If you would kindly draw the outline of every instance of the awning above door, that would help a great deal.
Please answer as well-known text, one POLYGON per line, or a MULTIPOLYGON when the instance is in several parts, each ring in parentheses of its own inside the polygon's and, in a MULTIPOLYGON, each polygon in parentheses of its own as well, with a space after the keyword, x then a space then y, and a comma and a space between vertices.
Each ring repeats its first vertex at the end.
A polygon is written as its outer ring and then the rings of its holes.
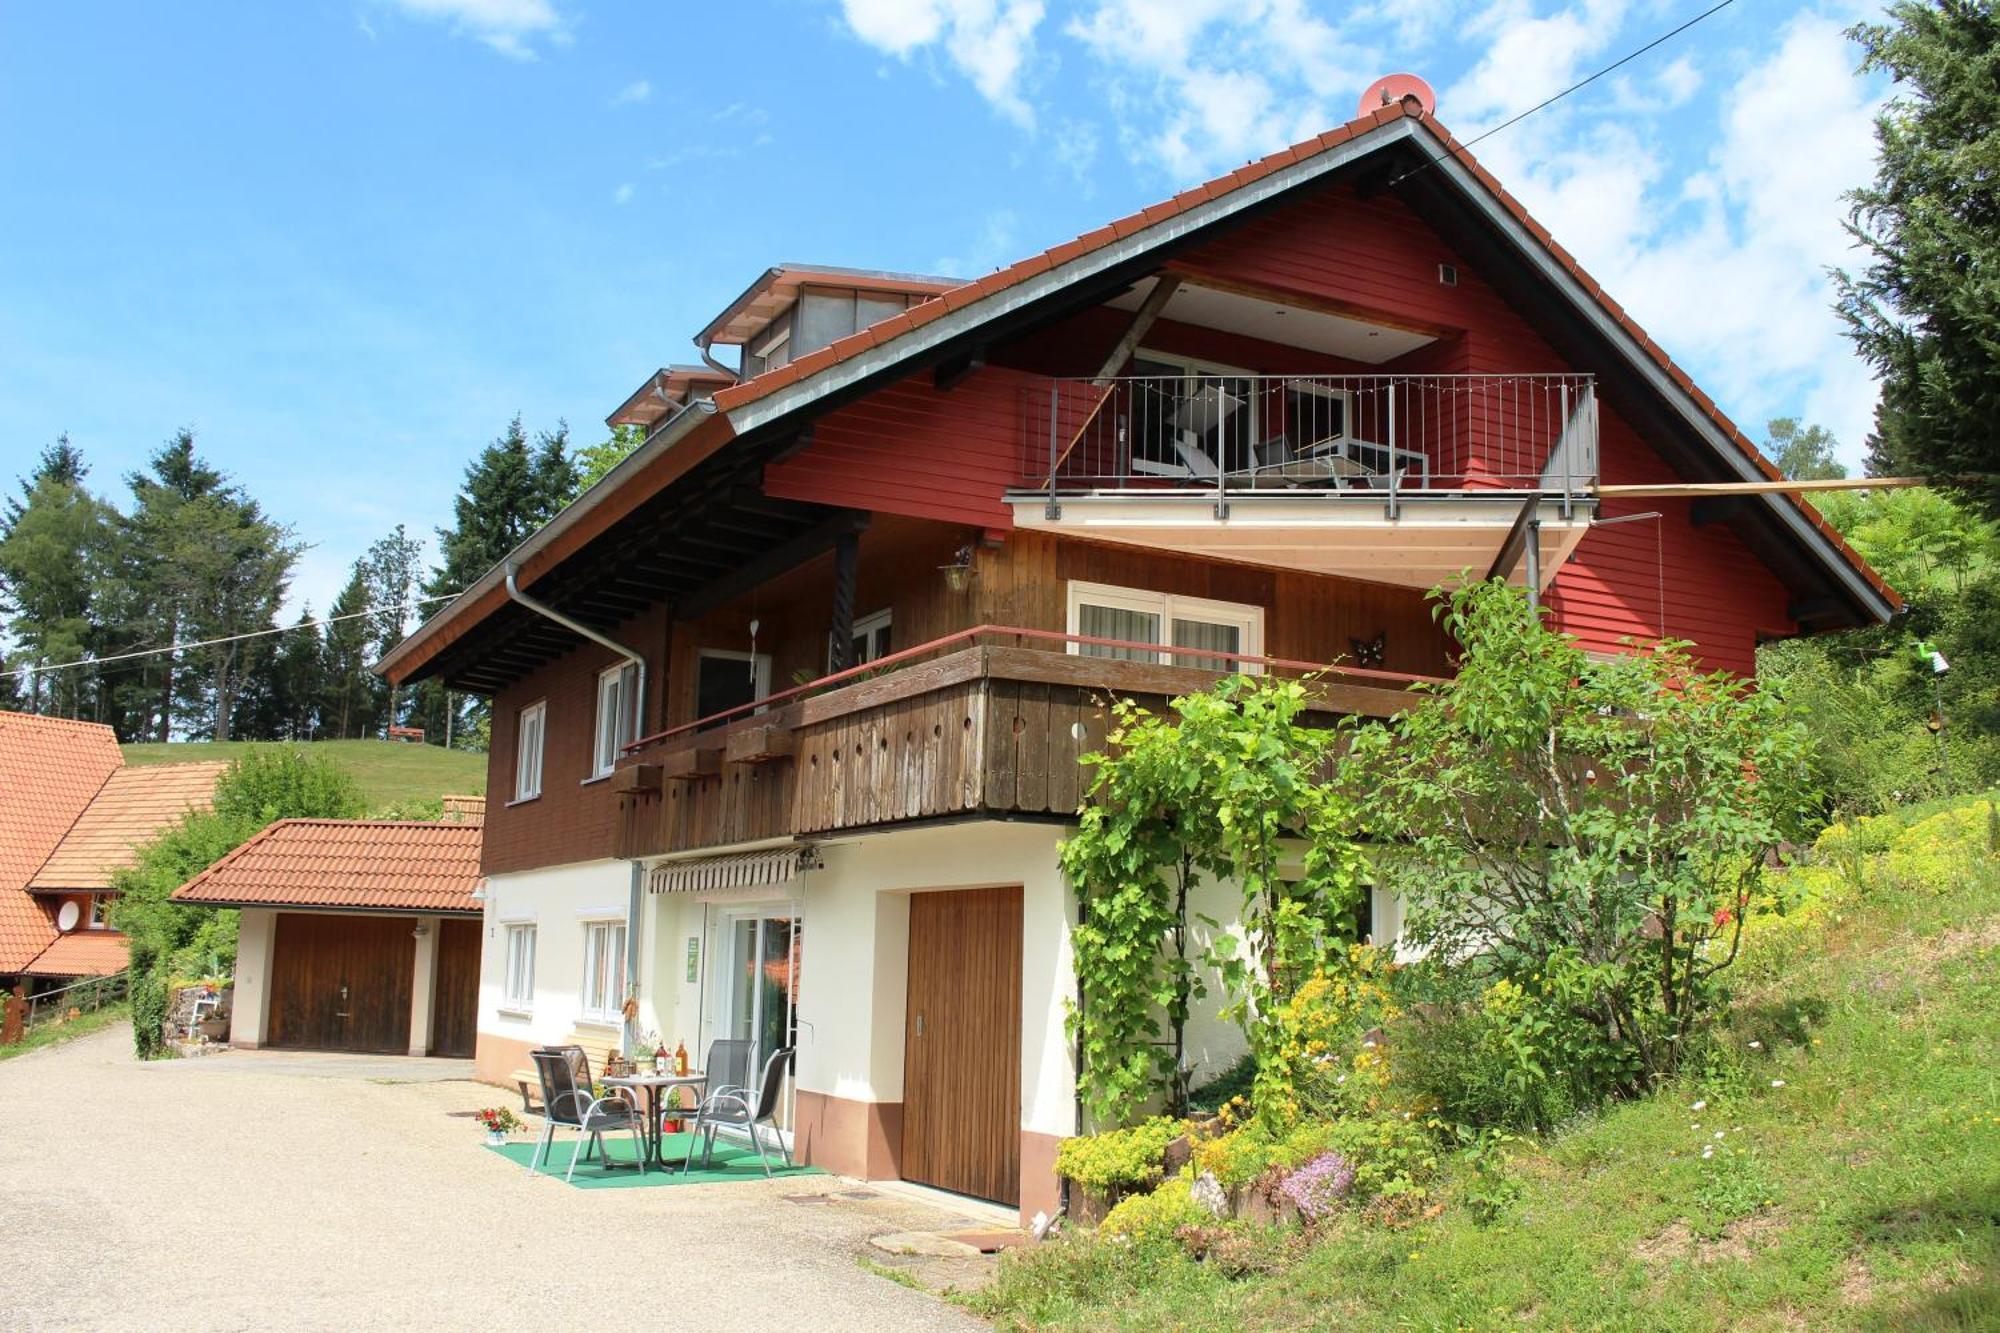
POLYGON ((808 845, 656 863, 649 872, 649 888, 653 893, 708 892, 786 888, 803 872, 820 866, 819 849, 808 845))

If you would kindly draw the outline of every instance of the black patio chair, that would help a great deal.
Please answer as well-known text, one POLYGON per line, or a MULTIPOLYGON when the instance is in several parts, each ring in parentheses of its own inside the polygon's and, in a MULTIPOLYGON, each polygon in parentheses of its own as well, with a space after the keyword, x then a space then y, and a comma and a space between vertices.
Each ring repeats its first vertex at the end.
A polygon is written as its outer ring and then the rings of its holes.
POLYGON ((607 1169, 612 1165, 604 1147, 603 1134, 620 1130, 630 1131, 637 1149, 633 1165, 643 1172, 647 1155, 642 1134, 643 1115, 621 1091, 602 1098, 593 1098, 588 1058, 579 1047, 537 1049, 530 1053, 536 1069, 543 1099, 544 1128, 527 1168, 530 1175, 537 1172, 538 1160, 545 1162, 558 1125, 578 1131, 565 1181, 572 1181, 576 1165, 587 1144, 594 1148, 607 1169))
MULTIPOLYGON (((767 1177, 771 1175, 767 1152, 759 1135, 759 1124, 768 1125, 780 1148, 786 1168, 791 1168, 793 1162, 782 1134, 775 1122, 785 1078, 795 1048, 786 1047, 772 1053, 764 1066, 759 1087, 753 1098, 749 1089, 721 1090, 706 1096, 696 1117, 693 1133, 698 1137, 705 1135, 703 1161, 705 1168, 711 1164, 715 1131, 723 1127, 739 1128, 745 1131, 767 1177)), ((691 1147, 683 1169, 684 1175, 692 1169, 694 1155, 691 1147)))

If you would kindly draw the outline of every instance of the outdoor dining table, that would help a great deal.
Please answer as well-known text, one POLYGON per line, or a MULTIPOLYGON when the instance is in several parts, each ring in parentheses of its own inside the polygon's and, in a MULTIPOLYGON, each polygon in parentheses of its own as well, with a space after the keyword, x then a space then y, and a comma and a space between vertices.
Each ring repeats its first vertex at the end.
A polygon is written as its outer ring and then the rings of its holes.
POLYGON ((603 1077, 600 1081, 606 1088, 625 1088, 643 1092, 647 1100, 645 1133, 646 1157, 640 1166, 652 1165, 662 1167, 684 1165, 686 1158, 668 1164, 662 1158, 662 1096, 667 1089, 681 1087, 701 1088, 706 1082, 706 1075, 698 1070, 683 1074, 644 1072, 603 1077))

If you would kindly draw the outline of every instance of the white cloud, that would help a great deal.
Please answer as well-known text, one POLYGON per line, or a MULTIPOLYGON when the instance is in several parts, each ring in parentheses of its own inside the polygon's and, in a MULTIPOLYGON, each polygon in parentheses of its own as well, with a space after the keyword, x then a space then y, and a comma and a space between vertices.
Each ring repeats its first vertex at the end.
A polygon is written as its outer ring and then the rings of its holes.
POLYGON ((841 0, 846 25, 861 41, 905 61, 934 48, 997 110, 1025 128, 1034 125, 1034 113, 1021 88, 1024 65, 1045 12, 1042 0, 841 0))
POLYGON ((620 105, 641 103, 649 99, 653 91, 652 85, 648 80, 640 79, 626 85, 613 96, 613 102, 620 105))
POLYGON ((1834 20, 1811 14, 1796 16, 1779 31, 1777 46, 1732 81, 1742 92, 1694 115, 1713 148, 1692 165, 1671 163, 1652 121, 1614 128, 1572 112, 1529 121, 1480 147, 1481 158, 1663 346, 1667 348, 1755 439, 1769 416, 1797 412, 1834 430, 1852 462, 1872 421, 1875 387, 1841 332, 1826 269, 1854 262, 1842 225, 1842 192, 1864 182, 1873 168, 1872 121, 1879 99, 1852 75, 1853 53, 1834 20))
POLYGON ((630 183, 622 183, 614 189, 613 197, 614 203, 621 206, 630 202, 635 195, 635 186, 630 183))
POLYGON ((568 21, 553 0, 381 0, 388 5, 420 20, 448 23, 454 30, 472 37, 514 59, 531 60, 537 57, 537 42, 563 43, 569 40, 568 21))

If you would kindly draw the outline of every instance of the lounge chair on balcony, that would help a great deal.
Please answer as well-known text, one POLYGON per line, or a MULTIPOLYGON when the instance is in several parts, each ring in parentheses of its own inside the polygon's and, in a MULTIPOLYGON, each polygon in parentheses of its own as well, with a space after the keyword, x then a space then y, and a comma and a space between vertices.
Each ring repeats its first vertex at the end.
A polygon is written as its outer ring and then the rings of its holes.
POLYGON ((544 1128, 527 1167, 530 1175, 537 1173, 538 1160, 545 1162, 558 1125, 576 1130, 577 1136, 565 1180, 570 1181, 587 1144, 595 1150, 606 1167, 612 1165, 604 1150, 603 1134, 624 1130, 632 1135, 636 1150, 633 1166, 643 1172, 647 1153, 641 1131, 643 1116, 633 1102, 620 1093, 593 1099, 589 1062, 581 1047, 540 1048, 531 1052, 542 1093, 544 1128))
MULTIPOLYGON (((759 1125, 767 1126, 776 1140, 787 1168, 794 1164, 775 1119, 780 1103, 784 1080, 795 1048, 785 1047, 772 1053, 766 1062, 755 1095, 747 1088, 711 1092, 704 1098, 692 1132, 698 1137, 704 1136, 703 1166, 711 1163, 715 1131, 723 1127, 740 1128, 747 1134, 767 1177, 771 1175, 767 1152, 759 1135, 759 1125)), ((693 1169, 694 1155, 691 1144, 684 1173, 693 1169)))

